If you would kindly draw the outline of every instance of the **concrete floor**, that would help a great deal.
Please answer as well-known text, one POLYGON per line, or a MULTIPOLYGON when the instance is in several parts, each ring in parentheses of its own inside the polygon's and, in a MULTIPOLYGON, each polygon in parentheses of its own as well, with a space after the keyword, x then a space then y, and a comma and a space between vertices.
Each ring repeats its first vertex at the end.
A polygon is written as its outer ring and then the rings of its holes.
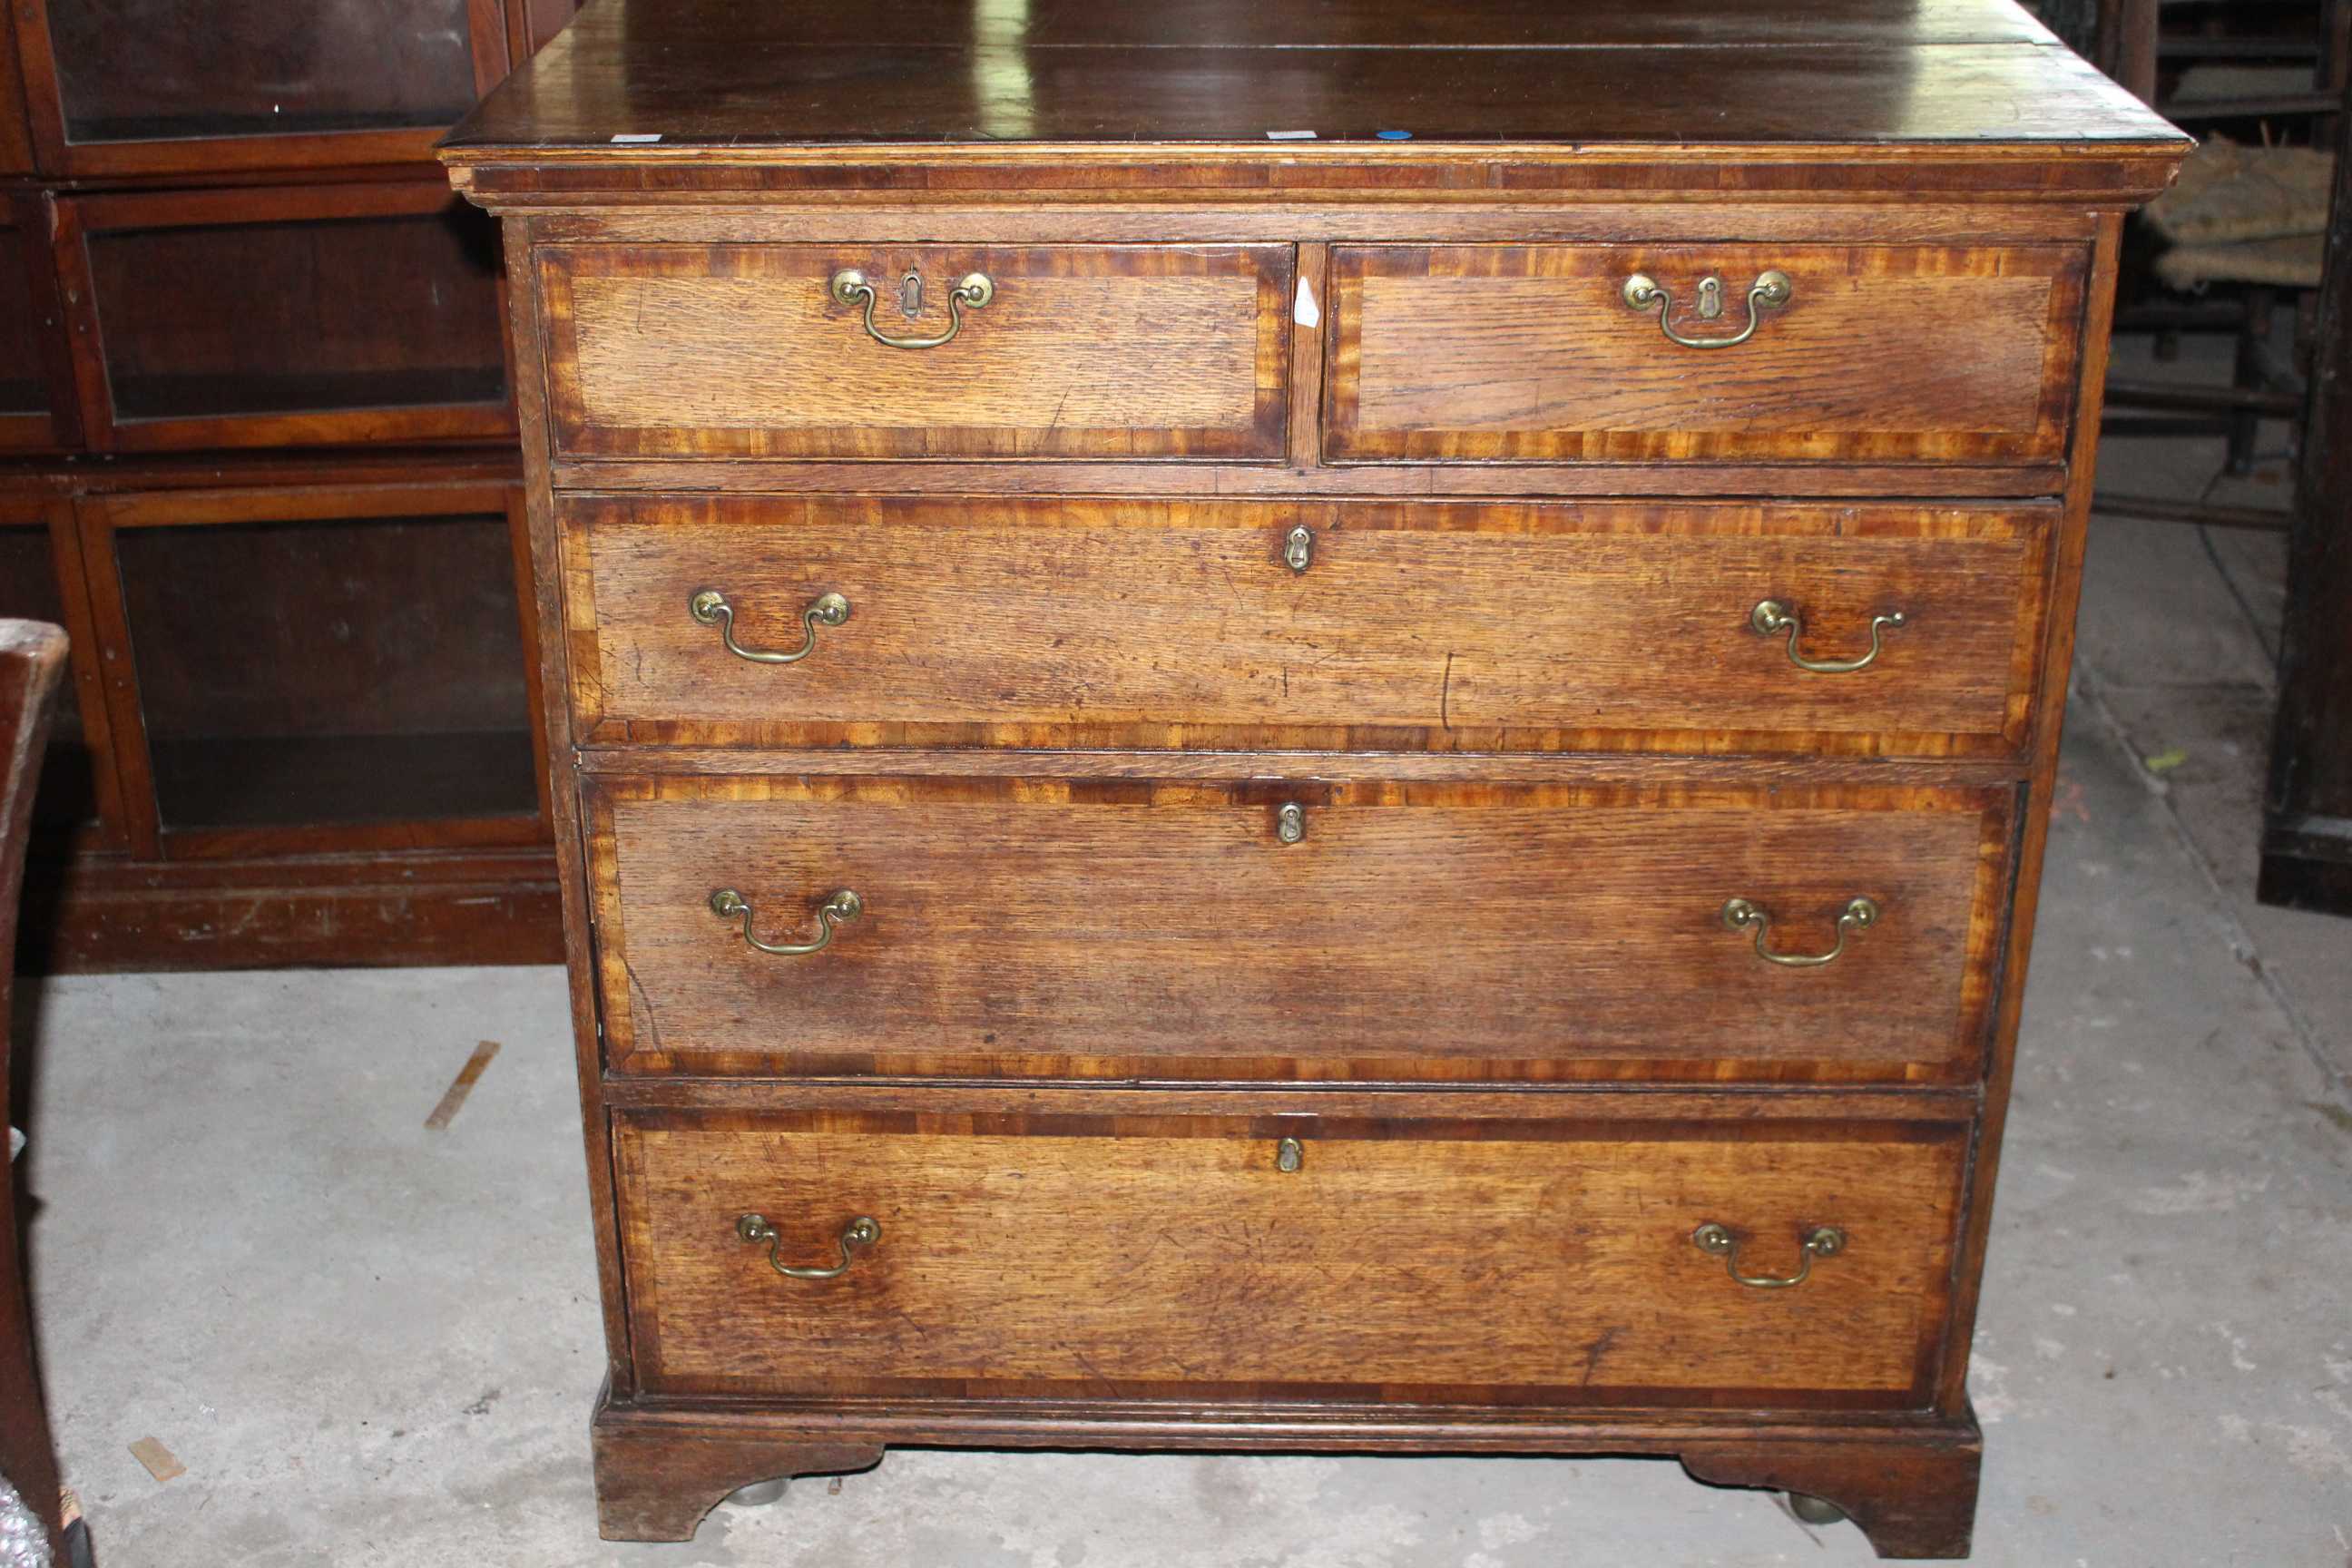
MULTIPOLYGON (((562 977, 551 970, 65 979, 32 997, 44 1067, 29 1171, 46 1360, 68 1475, 86 1500, 104 1568, 303 1564, 823 1564, 826 1568, 1376 1568, 1861 1563, 1873 1560, 1851 1527, 1806 1528, 1766 1494, 1703 1489, 1666 1462, 1085 1457, 902 1452, 842 1483, 803 1482, 777 1508, 719 1510, 690 1547, 614 1547, 595 1541, 584 1424, 601 1359, 562 977), (505 1046, 448 1131, 424 1131, 425 1116, 479 1038, 505 1046), (187 1469, 159 1484, 128 1449, 155 1436, 187 1469)), ((2100 522, 1972 1384, 1988 1442, 1976 1561, 1998 1568, 2347 1568, 2352 1562, 2352 924, 2255 908, 2250 896, 2282 553, 2275 542, 2100 522)), ((2208 447, 2110 452, 2109 476, 2138 489, 2195 487, 2216 461, 2208 447)))

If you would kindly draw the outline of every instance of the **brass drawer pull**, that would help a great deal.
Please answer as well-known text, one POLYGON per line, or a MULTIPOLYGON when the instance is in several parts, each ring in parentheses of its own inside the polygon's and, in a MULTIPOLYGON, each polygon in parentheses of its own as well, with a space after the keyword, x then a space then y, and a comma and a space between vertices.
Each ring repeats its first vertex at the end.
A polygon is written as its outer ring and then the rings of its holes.
POLYGON ((1843 1250, 1847 1243, 1843 1231, 1832 1226, 1813 1226, 1801 1234, 1801 1267, 1796 1274, 1788 1277, 1753 1276, 1741 1273, 1737 1261, 1738 1244, 1728 1228, 1711 1221, 1696 1227, 1691 1240, 1701 1251, 1725 1258, 1727 1275, 1743 1287, 1760 1289, 1773 1289, 1795 1287, 1809 1278, 1815 1258, 1832 1258, 1843 1250))
POLYGON ((712 892, 708 902, 715 916, 732 921, 740 917, 741 940, 750 947, 763 953, 790 956, 811 954, 828 947, 838 926, 863 913, 862 897, 854 890, 841 889, 830 895, 817 911, 820 929, 814 940, 804 943, 772 943, 757 939, 752 931, 754 912, 751 904, 734 889, 724 889, 712 892))
MULTIPOLYGON (((956 337, 962 324, 964 309, 981 310, 993 299, 993 284, 985 274, 975 272, 964 276, 948 295, 950 323, 946 332, 931 337, 894 337, 880 331, 874 321, 878 290, 856 269, 845 269, 835 274, 829 285, 833 298, 845 305, 864 301, 864 329, 877 342, 898 349, 927 349, 944 345, 956 337)), ((919 298, 919 290, 908 298, 919 298)))
POLYGON ((1799 652, 1797 645, 1803 625, 1796 612, 1780 601, 1766 598, 1751 610, 1750 626, 1758 635, 1768 637, 1786 632, 1788 659, 1799 668, 1812 673, 1845 673, 1859 670, 1875 662, 1882 650, 1881 628, 1901 628, 1907 623, 1905 614, 1899 610, 1874 616, 1870 626, 1870 647, 1864 655, 1847 661, 1810 659, 1799 652))
MULTIPOLYGON (((1635 273, 1623 285, 1622 297, 1627 307, 1645 313, 1655 307, 1661 331, 1672 342, 1693 349, 1723 349, 1743 343, 1757 332, 1762 311, 1784 307, 1793 296, 1793 282, 1784 272, 1769 268, 1759 275, 1748 292, 1748 322, 1737 335, 1690 337, 1679 333, 1671 322, 1672 300, 1668 291, 1646 274, 1635 273)), ((1721 280, 1711 276, 1700 281, 1698 316, 1710 321, 1720 314, 1721 280)))
POLYGON ((779 1256, 782 1239, 772 1226, 761 1214, 748 1213, 740 1216, 734 1227, 740 1238, 748 1243, 768 1245, 768 1261, 777 1273, 794 1279, 823 1279, 839 1277, 855 1262, 854 1249, 872 1248, 878 1241, 881 1230, 877 1220, 862 1215, 850 1220, 838 1237, 842 1262, 830 1268, 787 1266, 779 1256))
POLYGON ((815 649, 818 626, 839 626, 848 619, 852 609, 845 595, 828 591, 806 605, 802 615, 805 638, 800 647, 788 651, 765 651, 747 648, 736 641, 732 629, 734 609, 723 593, 714 588, 696 592, 689 600, 689 613, 698 624, 719 626, 726 649, 740 658, 757 663, 783 665, 799 662, 815 649))
POLYGON ((1725 926, 1733 931, 1752 930, 1757 955, 1772 963, 1791 967, 1813 967, 1831 963, 1844 952, 1849 935, 1867 931, 1880 919, 1881 910, 1874 900, 1867 897, 1857 897, 1849 901, 1837 921, 1837 942, 1828 953, 1814 955, 1781 953, 1769 951, 1765 944, 1771 917, 1764 908, 1744 898, 1732 898, 1723 906, 1719 915, 1725 926))

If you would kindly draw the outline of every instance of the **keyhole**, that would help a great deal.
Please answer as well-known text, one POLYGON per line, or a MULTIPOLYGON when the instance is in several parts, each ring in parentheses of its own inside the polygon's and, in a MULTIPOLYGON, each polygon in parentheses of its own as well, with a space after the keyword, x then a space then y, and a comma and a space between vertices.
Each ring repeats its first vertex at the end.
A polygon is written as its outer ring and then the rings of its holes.
POLYGON ((1722 286, 1719 278, 1709 276, 1702 279, 1698 286, 1697 315, 1702 320, 1713 320, 1719 318, 1723 312, 1722 286))
POLYGON ((916 317, 921 312, 923 289, 921 279, 916 271, 909 269, 901 279, 898 289, 898 302, 902 313, 910 320, 916 317))

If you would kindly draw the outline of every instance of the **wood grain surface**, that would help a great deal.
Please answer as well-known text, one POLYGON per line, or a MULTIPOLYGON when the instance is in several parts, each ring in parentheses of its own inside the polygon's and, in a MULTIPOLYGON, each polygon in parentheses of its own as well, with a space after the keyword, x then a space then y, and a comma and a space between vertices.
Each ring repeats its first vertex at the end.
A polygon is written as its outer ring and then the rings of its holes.
MULTIPOLYGON (((998 152, 1015 146, 1117 145, 1131 163, 1138 145, 1257 142, 1262 160, 1312 163, 1326 151, 1265 142, 1267 131, 1313 130, 1319 143, 1369 142, 1382 129, 1412 132, 1415 146, 1540 140, 1569 144, 1830 145, 1896 158, 1921 142, 2179 144, 2178 133, 2084 63, 2034 34, 2014 9, 1896 6, 1881 0, 1820 0, 1801 7, 1601 7, 1484 4, 1459 11, 1402 4, 1349 6, 1344 23, 1312 0, 1195 0, 1178 8, 1110 6, 1005 9, 969 0, 880 21, 852 14, 832 21, 747 0, 634 0, 594 6, 454 132, 443 151, 455 161, 555 163, 571 155, 613 172, 716 156, 776 161, 779 149, 905 145, 998 152), (614 134, 659 135, 658 143, 614 145, 614 134)), ((1696 163, 1674 172, 1688 184, 1714 173, 1696 163)))
POLYGON ((543 247, 536 255, 549 338, 550 409, 560 452, 605 457, 1280 457, 1285 426, 1293 256, 1288 246, 965 247, 543 247), (845 268, 858 269, 879 289, 875 327, 887 335, 927 338, 947 331, 950 291, 964 275, 980 271, 996 286, 986 307, 969 310, 953 341, 930 349, 893 349, 868 337, 860 306, 835 300, 828 281, 845 268), (922 279, 921 310, 906 316, 897 289, 908 272, 922 279))
POLYGON ((2047 507, 1175 503, 1013 498, 563 497, 575 734, 594 743, 635 737, 712 744, 940 744, 1836 751, 1941 755, 2013 754, 2024 742, 2054 510, 2047 507), (803 608, 828 591, 851 601, 847 624, 819 628, 816 652, 789 667, 737 658, 687 605, 705 587, 727 594, 739 642, 756 648, 801 647, 803 608), (1771 598, 1803 617, 1800 653, 1820 661, 1866 652, 1873 616, 1904 613, 1872 668, 1841 675, 1809 674, 1748 624, 1752 606, 1771 598), (1289 531, 1311 533, 1311 564, 1297 574, 1282 559, 1289 531))
POLYGON ((1963 1127, 1913 1122, 1780 1125, 1769 1140, 1706 1123, 1323 1121, 1304 1131, 1300 1169, 1280 1172, 1276 1140, 1251 1120, 1147 1115, 1130 1118, 785 1117, 770 1121, 652 1114, 622 1119, 615 1136, 633 1335, 647 1388, 662 1392, 1213 1397, 1311 1401, 1370 1390, 1392 1402, 1893 1407, 1919 1405, 1940 1334, 1967 1140, 1963 1127), (1690 1239, 1708 1221, 1734 1231, 1745 1273, 1794 1275, 1811 1226, 1838 1226, 1849 1245, 1790 1289, 1748 1289, 1690 1239), (788 1265, 834 1265, 842 1226, 861 1214, 880 1222, 880 1240, 832 1280, 784 1279, 733 1227, 745 1212, 769 1218, 788 1265))
POLYGON ((2007 877, 2011 791, 1433 784, 820 777, 596 781, 590 801, 591 858, 608 1061, 627 1072, 1450 1080, 1633 1078, 1948 1082, 1975 1076, 2007 877), (1885 917, 1832 965, 1796 970, 1768 963, 1717 916, 1733 896, 1768 907, 1775 951, 1827 952, 1840 911, 1857 895, 1877 900, 1885 917), (866 910, 819 954, 783 958, 752 952, 707 902, 721 888, 747 898, 764 942, 809 941, 819 904, 837 889, 859 892, 866 910), (1303 805, 1304 840, 1279 843, 1276 814, 1286 800, 1303 805))
POLYGON ((1336 459, 1655 460, 1732 458, 2016 461, 2052 458, 2063 453, 2088 252, 2080 246, 1333 246, 1329 293, 1333 311, 1325 454, 1336 459), (1622 291, 1630 276, 1645 274, 1671 294, 1673 326, 1686 338, 1729 337, 1748 324, 1748 289, 1769 268, 1785 273, 1794 287, 1786 305, 1764 311, 1753 337, 1732 347, 1696 350, 1667 340, 1653 310, 1629 309, 1622 291), (1722 283, 1722 314, 1712 322, 1696 318, 1698 284, 1711 275, 1722 283))

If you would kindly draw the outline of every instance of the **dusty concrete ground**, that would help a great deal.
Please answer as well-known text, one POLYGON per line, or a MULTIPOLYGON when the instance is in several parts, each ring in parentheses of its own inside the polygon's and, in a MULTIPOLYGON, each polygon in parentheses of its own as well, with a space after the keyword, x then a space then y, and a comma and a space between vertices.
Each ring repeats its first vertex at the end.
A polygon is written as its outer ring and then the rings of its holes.
MULTIPOLYGON (((822 1565, 825 1568, 1529 1568, 1859 1563, 1872 1560, 1851 1527, 1806 1528, 1767 1495, 1700 1488, 1671 1463, 894 1453, 873 1473, 798 1485, 777 1508, 717 1512, 690 1547, 609 1547, 595 1541, 584 1424, 598 1374, 597 1319, 561 976, 550 970, 66 979, 33 998, 44 1068, 29 1175, 47 1369, 68 1475, 87 1500, 105 1568, 400 1564, 822 1565), (420 1124, 479 1038, 505 1047, 446 1132, 420 1124), (128 1450, 153 1436, 188 1468, 158 1484, 128 1450)), ((1976 1559, 1990 1568, 2346 1568, 2352 1559, 2352 924, 2255 908, 2250 895, 2281 556, 2275 542, 2105 521, 2099 524, 1973 1381, 1989 1447, 1976 1559)), ((2117 481, 2194 488, 2214 454, 2192 446, 2109 456, 2117 481)))

